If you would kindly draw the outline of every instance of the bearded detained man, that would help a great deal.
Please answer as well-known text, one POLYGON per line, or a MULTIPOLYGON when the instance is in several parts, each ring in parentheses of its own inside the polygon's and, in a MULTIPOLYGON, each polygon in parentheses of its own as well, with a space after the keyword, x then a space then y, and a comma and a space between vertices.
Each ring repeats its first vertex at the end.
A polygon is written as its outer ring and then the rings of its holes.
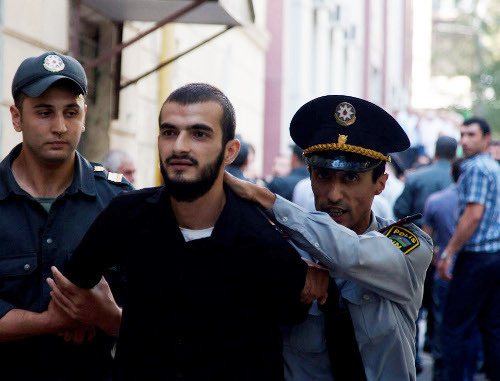
POLYGON ((175 91, 168 97, 160 112, 158 145, 165 186, 128 193, 118 198, 100 215, 74 254, 66 274, 69 280, 55 271, 57 285, 51 282, 54 298, 63 309, 79 320, 86 312, 78 308, 78 300, 99 282, 103 268, 118 262, 125 268, 127 279, 118 345, 115 378, 121 380, 188 378, 192 380, 278 380, 283 378, 280 324, 293 323, 305 319, 309 305, 315 299, 325 302, 329 276, 325 270, 303 260, 283 236, 254 204, 242 200, 223 185, 224 168, 237 156, 240 143, 234 138, 235 128, 234 109, 225 95, 219 90, 207 84, 189 84, 175 91), (103 235, 114 236, 118 231, 123 240, 102 240, 103 235))

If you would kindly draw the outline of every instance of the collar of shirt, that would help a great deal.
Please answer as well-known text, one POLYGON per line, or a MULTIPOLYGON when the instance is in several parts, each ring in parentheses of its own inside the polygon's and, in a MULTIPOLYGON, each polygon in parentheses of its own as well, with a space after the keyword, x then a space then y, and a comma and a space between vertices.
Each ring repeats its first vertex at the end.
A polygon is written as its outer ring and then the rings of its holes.
POLYGON ((378 230, 378 223, 376 218, 372 210, 370 217, 370 224, 366 231, 363 233, 365 234, 372 231, 378 230))
POLYGON ((435 162, 436 166, 437 166, 445 168, 450 168, 451 166, 451 162, 449 160, 443 159, 437 159, 435 162))
MULTIPOLYGON (((246 210, 252 206, 244 201, 236 197, 233 192, 224 185, 224 190, 226 197, 226 202, 213 230, 212 235, 204 240, 210 240, 219 245, 228 246, 233 246, 237 241, 244 229, 242 226, 242 220, 241 216, 245 214, 246 210)), ((176 221, 176 219, 171 206, 170 197, 164 186, 146 200, 154 204, 160 204, 162 207, 157 209, 161 211, 162 217, 174 223, 178 232, 177 238, 184 240, 176 221)), ((195 240, 189 243, 195 244, 195 240)), ((263 218, 267 218, 263 213, 263 218)))
POLYGON ((473 164, 478 161, 484 160, 492 157, 491 156, 488 152, 487 152, 483 152, 485 153, 480 153, 473 156, 469 158, 462 163, 462 168, 463 170, 472 166, 476 164, 473 164))
MULTIPOLYGON (((86 195, 96 197, 96 188, 92 165, 82 156, 77 152, 75 152, 75 170, 73 180, 71 184, 64 193, 69 194, 74 194, 80 191, 86 195)), ((22 143, 19 143, 4 159, 0 164, 0 200, 7 198, 12 193, 24 196, 31 196, 19 186, 15 179, 11 169, 12 163, 21 151, 22 143)))

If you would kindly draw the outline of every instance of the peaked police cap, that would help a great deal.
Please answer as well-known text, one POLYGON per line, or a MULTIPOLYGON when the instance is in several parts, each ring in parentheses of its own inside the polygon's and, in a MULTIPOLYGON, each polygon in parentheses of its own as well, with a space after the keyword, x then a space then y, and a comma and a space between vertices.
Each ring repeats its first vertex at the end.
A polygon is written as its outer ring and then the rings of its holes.
POLYGON ((290 127, 290 134, 294 142, 304 150, 303 154, 308 165, 315 167, 358 172, 368 171, 376 167, 383 161, 391 161, 389 153, 403 151, 409 148, 410 142, 405 132, 393 117, 377 105, 362 99, 344 95, 329 95, 314 99, 301 107, 293 117, 290 127))

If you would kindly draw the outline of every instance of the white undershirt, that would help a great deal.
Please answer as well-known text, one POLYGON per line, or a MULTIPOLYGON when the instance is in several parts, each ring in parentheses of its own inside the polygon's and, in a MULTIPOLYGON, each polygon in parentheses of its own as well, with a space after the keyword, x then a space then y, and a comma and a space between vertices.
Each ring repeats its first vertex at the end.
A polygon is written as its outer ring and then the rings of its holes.
POLYGON ((194 240, 210 237, 213 231, 214 227, 206 228, 208 229, 194 230, 188 229, 180 227, 180 230, 186 242, 188 242, 194 240))

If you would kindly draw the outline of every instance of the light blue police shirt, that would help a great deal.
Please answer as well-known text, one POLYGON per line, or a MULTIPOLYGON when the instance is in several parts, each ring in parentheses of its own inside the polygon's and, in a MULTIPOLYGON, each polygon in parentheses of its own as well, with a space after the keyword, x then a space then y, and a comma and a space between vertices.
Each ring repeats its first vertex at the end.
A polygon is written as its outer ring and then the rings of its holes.
POLYGON ((432 257, 432 242, 429 236, 413 224, 403 226, 418 238, 418 245, 405 255, 390 239, 376 231, 391 222, 372 215, 371 225, 363 235, 358 235, 354 232, 334 222, 328 214, 321 212, 310 212, 278 196, 273 206, 268 212, 274 218, 295 244, 328 268, 331 276, 339 280, 337 284, 343 300, 347 303, 351 316, 367 379, 384 381, 403 380, 417 380, 414 361, 415 353, 415 323, 422 299, 425 274, 432 257))

